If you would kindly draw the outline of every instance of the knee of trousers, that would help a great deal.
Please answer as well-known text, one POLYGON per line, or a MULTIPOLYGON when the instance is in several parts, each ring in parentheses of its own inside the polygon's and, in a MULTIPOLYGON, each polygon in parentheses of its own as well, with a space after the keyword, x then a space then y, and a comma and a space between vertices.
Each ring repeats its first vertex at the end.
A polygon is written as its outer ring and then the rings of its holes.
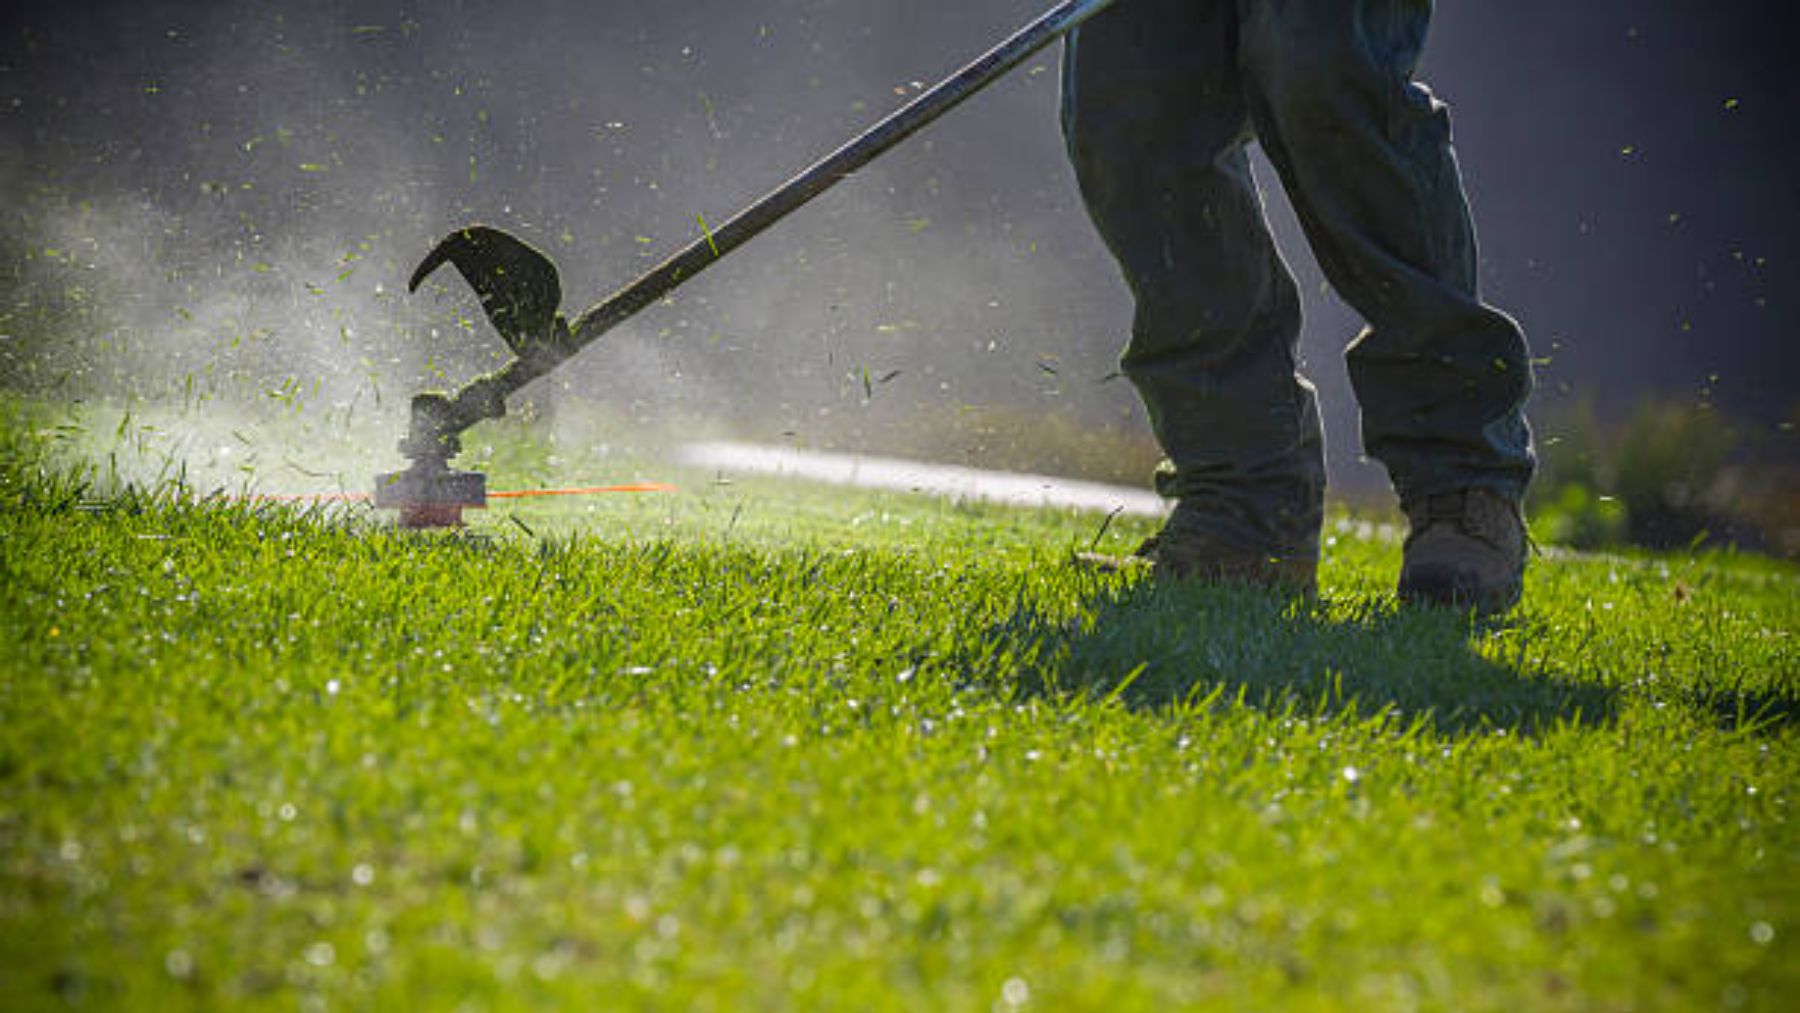
POLYGON ((1374 118, 1379 128, 1392 130, 1395 117, 1412 118, 1437 112, 1428 92, 1410 83, 1429 13, 1416 13, 1412 0, 1382 0, 1360 4, 1297 4, 1274 13, 1278 5, 1262 4, 1244 22, 1238 57, 1260 119, 1258 130, 1273 128, 1288 145, 1343 132, 1359 120, 1374 118), (1326 13, 1309 16, 1293 13, 1318 7, 1326 13))

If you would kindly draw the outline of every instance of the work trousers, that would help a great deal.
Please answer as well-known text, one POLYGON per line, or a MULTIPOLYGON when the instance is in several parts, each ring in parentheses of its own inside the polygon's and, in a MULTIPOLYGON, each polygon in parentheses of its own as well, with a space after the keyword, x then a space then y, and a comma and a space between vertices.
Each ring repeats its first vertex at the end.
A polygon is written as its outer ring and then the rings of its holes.
POLYGON ((1431 0, 1124 0, 1080 27, 1067 42, 1062 123, 1084 201, 1134 294, 1137 309, 1121 367, 1142 396, 1167 460, 1157 486, 1178 501, 1174 519, 1226 541, 1279 556, 1317 556, 1325 473, 1316 394, 1295 368, 1301 309, 1295 282, 1272 241, 1247 156, 1247 143, 1259 142, 1279 175, 1318 261, 1337 292, 1368 324, 1346 351, 1367 453, 1384 464, 1403 503, 1450 490, 1482 486, 1519 497, 1533 474, 1534 460, 1523 408, 1532 385, 1527 344, 1515 321, 1479 300, 1474 232, 1452 148, 1447 110, 1413 75, 1431 15, 1431 0))

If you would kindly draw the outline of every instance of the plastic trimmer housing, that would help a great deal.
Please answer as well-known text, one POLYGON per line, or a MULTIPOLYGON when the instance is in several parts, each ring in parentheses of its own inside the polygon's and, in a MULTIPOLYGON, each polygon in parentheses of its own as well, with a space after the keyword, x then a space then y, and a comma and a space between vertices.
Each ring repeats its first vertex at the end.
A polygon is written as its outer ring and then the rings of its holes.
POLYGON ((461 526, 463 509, 484 509, 487 505, 486 477, 483 473, 452 470, 439 461, 426 460, 418 462, 406 470, 377 476, 373 504, 377 509, 393 509, 399 511, 398 522, 400 527, 414 529, 461 526))
POLYGON ((487 505, 486 477, 483 473, 452 470, 447 462, 461 450, 460 431, 468 423, 462 423, 451 409, 448 399, 437 393, 418 394, 411 402, 411 428, 398 449, 413 462, 406 470, 377 475, 372 505, 379 509, 393 509, 399 511, 398 524, 404 528, 461 527, 463 509, 484 509, 487 505))

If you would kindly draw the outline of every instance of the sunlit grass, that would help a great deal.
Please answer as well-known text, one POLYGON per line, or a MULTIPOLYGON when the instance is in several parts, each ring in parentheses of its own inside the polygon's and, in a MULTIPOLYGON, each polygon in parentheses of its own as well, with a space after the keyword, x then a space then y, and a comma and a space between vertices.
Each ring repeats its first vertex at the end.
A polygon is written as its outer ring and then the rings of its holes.
POLYGON ((33 440, 9 431, 0 451, 0 989, 9 1008, 216 1006, 410 1008, 899 1008, 1782 1009, 1797 982, 1800 838, 1792 827, 1800 597, 1793 568, 1747 557, 1549 555, 1533 566, 1526 608, 1505 623, 1396 609, 1389 594, 1399 549, 1390 533, 1346 520, 1333 523, 1320 603, 1099 578, 1068 564, 1071 549, 1129 547, 1143 523, 989 507, 789 484, 679 474, 681 493, 491 510, 463 535, 400 534, 371 516, 192 501, 164 490, 98 494, 78 474, 41 466, 33 440))

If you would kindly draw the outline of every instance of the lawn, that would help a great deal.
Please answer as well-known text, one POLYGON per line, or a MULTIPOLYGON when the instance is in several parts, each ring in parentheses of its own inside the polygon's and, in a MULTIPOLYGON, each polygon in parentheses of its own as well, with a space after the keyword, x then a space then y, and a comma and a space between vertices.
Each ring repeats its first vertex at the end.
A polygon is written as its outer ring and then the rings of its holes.
POLYGON ((41 438, 15 419, 0 437, 0 987, 7 1008, 467 1009, 913 1009, 1778 1010, 1800 989, 1800 844, 1791 807, 1800 784, 1800 570, 1734 554, 1598 556, 1548 550, 1532 566, 1526 606, 1502 623, 1396 607, 1389 592, 1400 549, 1392 528, 1334 515, 1319 602, 1087 574, 1068 562, 1073 549, 1130 546, 1145 524, 801 485, 679 476, 680 493, 490 510, 463 534, 403 534, 364 512, 194 501, 161 489, 103 492, 65 465, 44 463, 41 438))

